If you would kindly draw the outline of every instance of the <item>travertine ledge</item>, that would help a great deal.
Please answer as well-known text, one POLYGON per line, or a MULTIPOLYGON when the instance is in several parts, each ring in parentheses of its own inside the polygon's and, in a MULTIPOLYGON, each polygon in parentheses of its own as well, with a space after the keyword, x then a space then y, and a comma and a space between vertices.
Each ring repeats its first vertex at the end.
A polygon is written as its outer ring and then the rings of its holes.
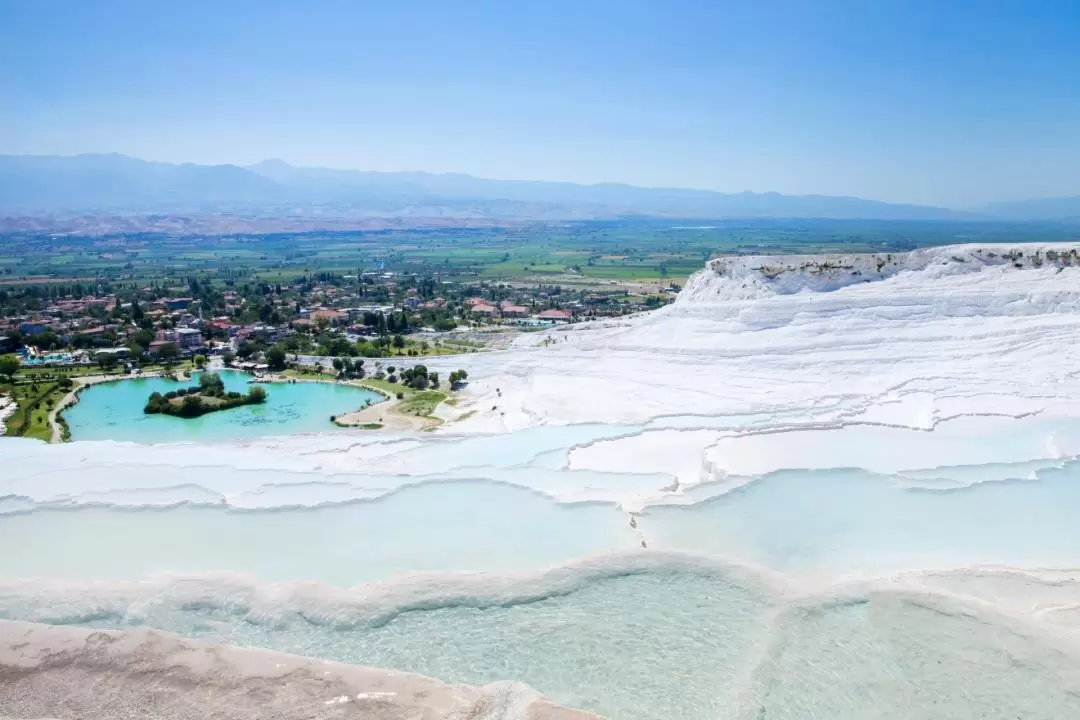
POLYGON ((204 643, 153 630, 107 631, 0 620, 0 709, 4 717, 185 720, 234 719, 270 720, 359 718, 375 720, 597 720, 591 713, 556 706, 525 685, 508 681, 483 686, 447 685, 426 677, 395 671, 354 666, 280 653, 204 643))

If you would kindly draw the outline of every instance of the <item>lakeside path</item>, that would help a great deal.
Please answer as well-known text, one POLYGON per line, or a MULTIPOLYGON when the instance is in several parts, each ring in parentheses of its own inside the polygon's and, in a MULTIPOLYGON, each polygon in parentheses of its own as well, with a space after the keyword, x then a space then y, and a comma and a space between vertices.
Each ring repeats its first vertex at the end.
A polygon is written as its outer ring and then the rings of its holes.
POLYGON ((399 432, 421 431, 437 425, 438 421, 430 418, 411 415, 400 412, 397 408, 401 401, 371 386, 358 384, 358 386, 378 392, 383 395, 384 400, 359 410, 339 415, 335 418, 335 423, 343 427, 356 427, 379 424, 381 428, 370 428, 399 432))

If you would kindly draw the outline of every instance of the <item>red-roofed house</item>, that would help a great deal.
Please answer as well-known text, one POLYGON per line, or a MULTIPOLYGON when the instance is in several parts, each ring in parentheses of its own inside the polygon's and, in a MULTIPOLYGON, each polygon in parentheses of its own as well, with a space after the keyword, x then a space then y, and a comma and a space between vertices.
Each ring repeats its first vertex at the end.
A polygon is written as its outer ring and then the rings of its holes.
POLYGON ((321 309, 310 312, 310 319, 316 323, 321 320, 331 324, 338 324, 347 320, 347 314, 340 311, 329 309, 321 309))
POLYGON ((570 321, 571 315, 568 311, 557 309, 549 309, 541 312, 536 316, 538 320, 556 323, 565 323, 570 321))
POLYGON ((528 308, 507 302, 500 303, 501 312, 503 317, 512 318, 522 318, 527 316, 528 312, 528 308))

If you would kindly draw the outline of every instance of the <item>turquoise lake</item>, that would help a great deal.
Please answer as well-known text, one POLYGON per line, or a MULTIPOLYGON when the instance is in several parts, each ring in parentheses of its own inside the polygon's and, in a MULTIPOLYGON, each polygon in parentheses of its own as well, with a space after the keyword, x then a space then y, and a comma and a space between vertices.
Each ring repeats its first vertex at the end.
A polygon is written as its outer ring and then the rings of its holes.
MULTIPOLYGON (((370 390, 342 384, 304 382, 262 384, 269 394, 265 404, 238 407, 192 419, 144 414, 143 409, 150 394, 157 391, 163 393, 197 384, 198 372, 190 380, 174 381, 159 377, 131 379, 94 385, 82 391, 78 403, 64 411, 63 416, 70 427, 72 440, 113 440, 149 443, 196 440, 219 440, 285 434, 341 430, 330 421, 330 416, 361 409, 365 404, 379 402, 383 396, 370 390)), ((227 390, 245 393, 249 390, 248 374, 236 371, 220 371, 227 390)))

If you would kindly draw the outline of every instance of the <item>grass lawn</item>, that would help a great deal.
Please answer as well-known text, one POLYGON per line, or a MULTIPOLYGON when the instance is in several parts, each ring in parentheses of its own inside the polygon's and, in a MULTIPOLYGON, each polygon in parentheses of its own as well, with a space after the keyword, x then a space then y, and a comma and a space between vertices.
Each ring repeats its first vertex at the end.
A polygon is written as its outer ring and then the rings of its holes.
POLYGON ((401 385, 397 383, 391 383, 385 380, 380 380, 370 377, 366 377, 362 379, 351 381, 352 382, 381 392, 394 399, 398 393, 402 393, 406 397, 416 392, 410 388, 401 385))
MULTIPOLYGON (((390 346, 386 349, 387 354, 382 357, 416 357, 463 354, 478 351, 484 349, 484 345, 478 342, 466 340, 440 339, 435 341, 423 339, 423 335, 417 338, 405 337, 405 347, 401 348, 390 346)), ((363 358, 367 360, 377 360, 380 358, 363 358)))
POLYGON ((21 366, 16 378, 21 381, 44 380, 53 380, 63 377, 78 377, 109 374, 96 364, 83 366, 43 367, 21 366))
POLYGON ((0 392, 12 395, 17 403, 17 411, 5 420, 6 432, 7 436, 34 438, 49 442, 52 437, 52 430, 48 423, 48 414, 68 391, 60 387, 58 382, 29 382, 0 387, 0 392))
POLYGON ((412 395, 407 395, 395 408, 398 412, 423 417, 429 416, 439 404, 447 398, 447 394, 439 391, 428 391, 412 391, 412 395))

